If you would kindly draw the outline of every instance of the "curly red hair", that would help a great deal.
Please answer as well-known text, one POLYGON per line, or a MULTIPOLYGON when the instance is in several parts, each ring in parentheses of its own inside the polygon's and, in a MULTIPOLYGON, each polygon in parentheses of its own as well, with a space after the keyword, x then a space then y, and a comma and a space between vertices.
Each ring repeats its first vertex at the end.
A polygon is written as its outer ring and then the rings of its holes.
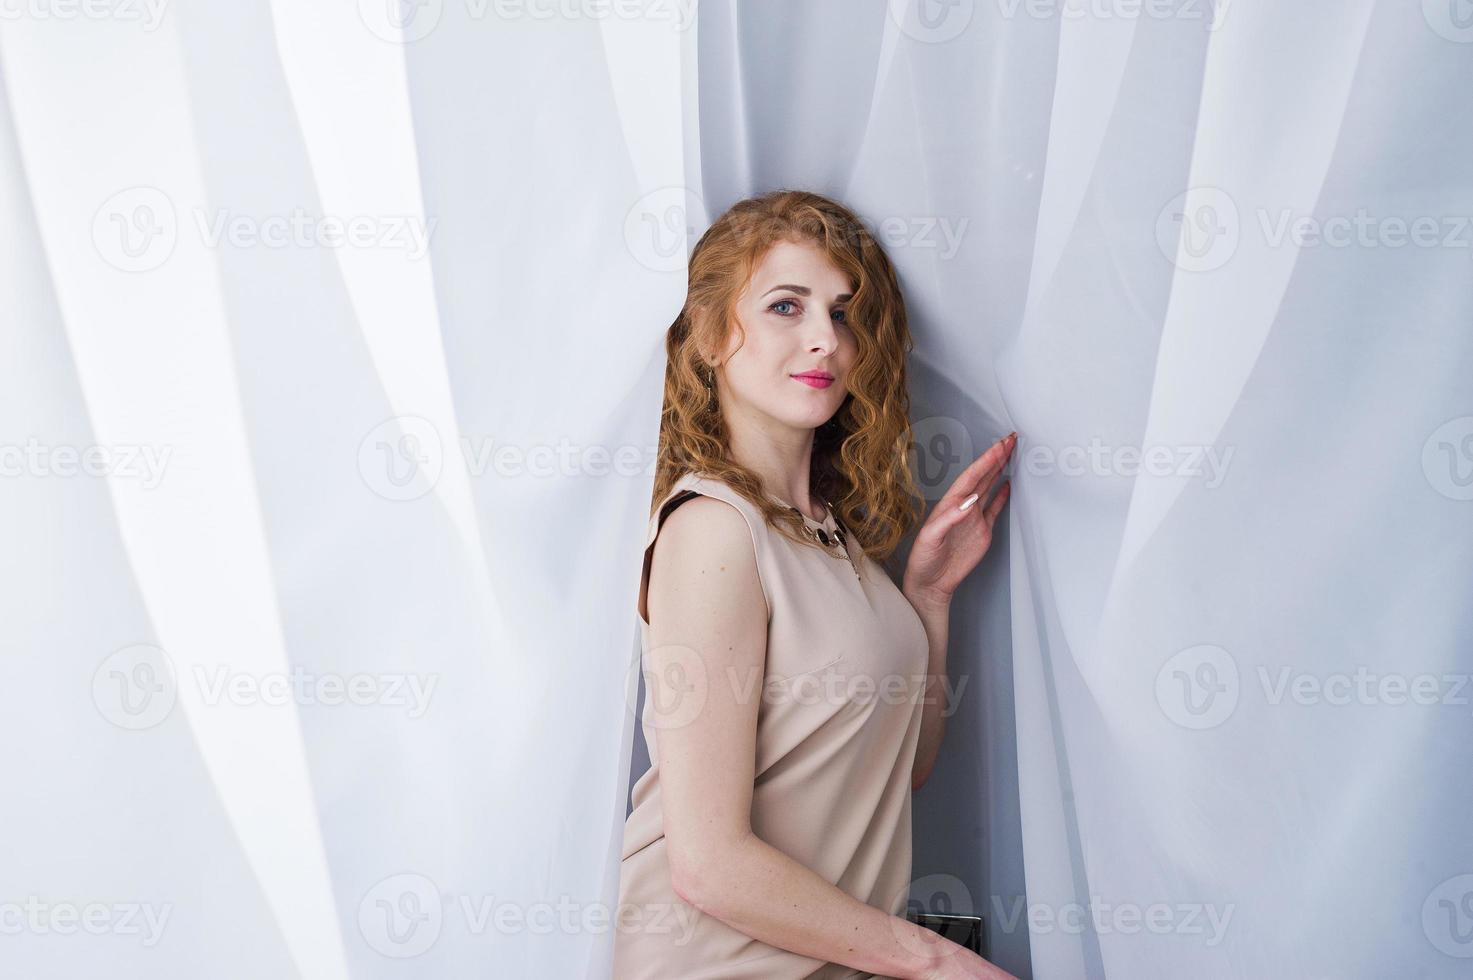
POLYGON ((687 301, 666 334, 667 361, 652 510, 686 472, 723 481, 759 509, 772 526, 805 544, 800 517, 767 497, 756 474, 732 460, 715 388, 706 386, 702 353, 724 350, 731 329, 739 329, 734 305, 768 250, 781 240, 815 244, 850 279, 853 293, 845 316, 857 339, 858 353, 844 402, 832 418, 816 430, 810 469, 813 493, 829 502, 854 541, 874 560, 884 562, 923 515, 924 504, 907 459, 912 440, 905 356, 913 349, 898 278, 887 256, 853 211, 832 200, 810 192, 782 190, 739 201, 712 224, 700 238, 690 257, 687 301))

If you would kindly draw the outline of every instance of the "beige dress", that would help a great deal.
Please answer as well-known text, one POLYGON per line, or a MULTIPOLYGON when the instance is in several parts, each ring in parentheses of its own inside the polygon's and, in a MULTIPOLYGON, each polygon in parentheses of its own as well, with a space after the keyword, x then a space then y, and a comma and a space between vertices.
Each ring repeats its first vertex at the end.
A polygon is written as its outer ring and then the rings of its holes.
MULTIPOLYGON (((756 738, 755 779, 750 821, 756 835, 864 903, 903 915, 911 870, 911 778, 920 726, 928 643, 920 617, 885 572, 850 539, 846 546, 860 574, 841 555, 796 542, 765 523, 761 512, 723 482, 687 473, 679 479, 650 520, 639 596, 645 598, 653 544, 666 514, 693 492, 729 502, 745 517, 751 531, 761 584, 771 611, 756 738)), ((653 763, 631 789, 632 808, 624 830, 613 980, 773 980, 870 976, 762 943, 682 901, 672 889, 662 825, 658 743, 648 696, 640 721, 653 763)), ((642 651, 649 653, 649 625, 640 617, 642 651)), ((832 514, 822 522, 803 517, 810 527, 836 528, 832 514)))

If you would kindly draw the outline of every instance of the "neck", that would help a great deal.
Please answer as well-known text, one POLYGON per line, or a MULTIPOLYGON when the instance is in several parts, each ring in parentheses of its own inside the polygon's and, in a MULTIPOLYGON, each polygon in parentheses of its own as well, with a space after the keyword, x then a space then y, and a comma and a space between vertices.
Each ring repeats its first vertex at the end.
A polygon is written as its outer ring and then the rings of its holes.
POLYGON ((748 418, 732 418, 729 414, 726 420, 731 455, 736 462, 754 472, 759 478, 765 491, 789 505, 798 507, 804 514, 820 521, 824 505, 810 493, 811 467, 814 433, 812 429, 798 429, 774 423, 770 420, 763 424, 748 418))

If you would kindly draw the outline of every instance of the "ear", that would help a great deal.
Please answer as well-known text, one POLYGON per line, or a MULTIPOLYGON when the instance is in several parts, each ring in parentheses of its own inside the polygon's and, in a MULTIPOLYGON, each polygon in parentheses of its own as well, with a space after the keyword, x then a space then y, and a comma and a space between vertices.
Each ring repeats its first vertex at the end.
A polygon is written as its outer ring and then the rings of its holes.
MULTIPOLYGON (((704 306, 692 306, 689 312, 691 323, 691 335, 697 339, 699 359, 708 367, 713 369, 725 360, 726 354, 717 352, 704 344, 711 338, 715 314, 704 306)), ((713 342, 719 343, 722 338, 716 337, 713 342)), ((727 342, 731 341, 735 337, 727 337, 727 342)))

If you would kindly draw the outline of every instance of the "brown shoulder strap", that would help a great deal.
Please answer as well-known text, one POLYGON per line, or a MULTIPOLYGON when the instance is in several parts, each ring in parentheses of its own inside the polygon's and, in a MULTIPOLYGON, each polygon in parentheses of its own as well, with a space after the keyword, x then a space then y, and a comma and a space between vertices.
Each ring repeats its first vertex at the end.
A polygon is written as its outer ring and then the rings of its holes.
POLYGON ((638 615, 647 624, 647 603, 648 579, 653 557, 654 542, 664 521, 673 510, 684 502, 701 494, 691 489, 685 489, 671 496, 662 506, 657 514, 644 552, 637 606, 638 615))

